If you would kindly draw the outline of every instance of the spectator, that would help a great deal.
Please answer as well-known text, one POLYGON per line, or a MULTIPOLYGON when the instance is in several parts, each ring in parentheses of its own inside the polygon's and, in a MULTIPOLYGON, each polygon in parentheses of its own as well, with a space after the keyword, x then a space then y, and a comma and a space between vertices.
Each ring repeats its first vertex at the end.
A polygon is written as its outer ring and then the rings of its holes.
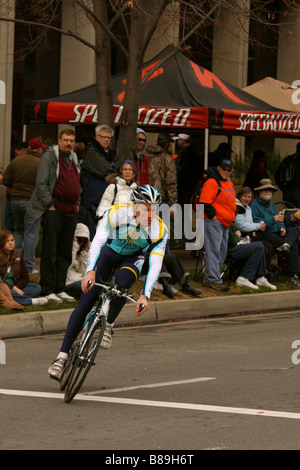
POLYGON ((232 162, 228 159, 222 159, 218 164, 216 168, 211 166, 207 171, 208 178, 203 185, 199 200, 199 204, 204 203, 204 238, 205 260, 205 276, 203 282, 204 285, 217 290, 228 291, 229 287, 224 285, 220 275, 221 269, 226 257, 229 232, 229 228, 235 218, 236 202, 234 186, 230 178, 232 170, 232 162))
POLYGON ((283 251, 287 253, 289 283, 295 287, 300 288, 300 282, 298 277, 299 269, 299 253, 297 243, 300 233, 300 227, 293 227, 288 229, 284 226, 283 217, 283 213, 278 211, 275 205, 271 200, 272 196, 277 189, 272 183, 270 179, 262 179, 259 186, 255 190, 255 198, 251 205, 254 222, 264 221, 266 225, 266 229, 262 233, 262 240, 268 241, 278 251, 283 251))
POLYGON ((66 281, 67 272, 72 260, 72 247, 75 229, 77 224, 77 213, 79 209, 79 200, 81 189, 79 179, 79 171, 77 157, 73 150, 75 143, 75 133, 72 129, 68 128, 62 130, 59 135, 58 144, 47 148, 39 163, 35 188, 27 208, 28 215, 39 219, 43 216, 43 223, 42 250, 40 266, 41 274, 40 282, 42 289, 42 295, 51 300, 62 302, 62 300, 75 300, 63 291, 66 281))
MULTIPOLYGON (((169 133, 159 133, 157 140, 157 145, 150 145, 145 149, 145 153, 149 161, 150 185, 156 188, 159 192, 162 199, 162 203, 170 206, 170 216, 174 215, 174 206, 178 201, 177 178, 175 161, 171 155, 171 145, 172 139, 169 133)), ((166 253, 170 253, 169 244, 169 239, 166 248, 166 253)), ((169 229, 169 225, 168 221, 164 220, 168 227, 169 229)))
POLYGON ((179 204, 183 207, 184 204, 190 204, 193 192, 202 177, 201 168, 201 163, 200 158, 194 147, 191 140, 191 136, 186 134, 179 134, 178 136, 173 138, 177 143, 178 151, 178 156, 176 160, 177 174, 178 200, 179 204))
MULTIPOLYGON (((232 225, 233 229, 241 232, 243 237, 248 236, 254 240, 261 240, 262 236, 262 231, 264 231, 266 227, 265 221, 253 222, 252 211, 250 205, 254 197, 254 195, 250 187, 242 187, 240 191, 238 192, 237 197, 240 202, 245 210, 245 213, 238 212, 236 216, 235 220, 232 225)), ((272 269, 272 265, 271 265, 273 254, 273 247, 267 240, 263 241, 265 251, 266 263, 268 271, 272 269)))
POLYGON ((140 128, 137 128, 136 133, 137 143, 136 148, 136 152, 133 161, 136 167, 137 173, 138 185, 144 185, 149 183, 149 164, 148 159, 144 152, 145 147, 146 143, 146 134, 144 130, 140 128))
POLYGON ((109 185, 106 189, 101 199, 99 206, 98 206, 96 214, 99 219, 103 217, 104 212, 113 204, 127 203, 131 203, 130 196, 133 190, 138 187, 136 180, 137 172, 136 168, 133 162, 129 160, 125 160, 120 166, 118 170, 118 175, 115 179, 115 182, 109 185))
POLYGON ((250 187, 253 192, 254 188, 258 186, 261 179, 266 178, 270 178, 270 175, 267 169, 267 162, 265 152, 259 149, 254 151, 253 158, 251 165, 246 175, 243 185, 244 186, 250 187))
POLYGON ((73 244, 72 251, 72 262, 69 268, 68 268, 66 281, 65 292, 71 296, 78 297, 82 294, 81 286, 81 281, 83 278, 86 270, 88 253, 89 248, 91 243, 90 240, 89 230, 87 226, 81 223, 78 223, 75 231, 73 244))
MULTIPOLYGON (((9 188, 6 188, 6 200, 4 216, 4 227, 9 230, 13 232, 14 230, 14 223, 13 214, 11 208, 11 193, 9 188)), ((23 142, 14 146, 14 158, 25 155, 27 151, 28 144, 27 142, 23 142)))
POLYGON ((283 192, 283 200, 289 203, 297 208, 300 208, 300 141, 296 147, 296 151, 295 153, 284 158, 280 165, 275 173, 275 180, 278 186, 283 192))
POLYGON ((176 166, 175 162, 170 153, 172 138, 168 133, 162 133, 158 135, 157 141, 157 145, 150 145, 145 149, 145 153, 148 158, 149 162, 150 184, 158 190, 162 198, 162 202, 168 203, 172 206, 178 202, 176 166))
POLYGON ((37 297, 41 291, 41 287, 38 283, 29 283, 29 275, 23 259, 19 252, 15 248, 15 242, 13 234, 8 230, 5 229, 0 231, 0 276, 3 281, 9 288, 14 301, 22 305, 44 305, 49 301, 44 297, 37 297))
POLYGON ((121 163, 117 158, 115 150, 110 149, 110 143, 114 133, 113 129, 106 125, 98 125, 95 130, 95 137, 91 144, 87 145, 83 161, 81 167, 81 179, 83 203, 88 213, 88 224, 91 240, 93 239, 96 230, 95 211, 106 188, 111 181, 111 178, 115 178, 117 169, 121 163))
POLYGON ((158 282, 163 285, 163 294, 172 299, 176 294, 178 290, 176 287, 176 285, 180 286, 183 293, 194 296, 200 296, 202 292, 193 287, 190 283, 190 273, 186 271, 179 258, 175 254, 171 253, 165 255, 162 266, 161 272, 159 276, 158 282))
POLYGON ((16 158, 9 164, 4 173, 3 178, 4 185, 10 189, 11 206, 14 222, 14 234, 17 251, 22 255, 29 274, 33 272, 35 263, 35 248, 38 241, 40 224, 39 219, 33 219, 26 216, 26 209, 35 187, 37 171, 40 158, 47 147, 39 138, 34 138, 29 141, 27 152, 16 158))
MULTIPOLYGON (((248 239, 244 238, 240 230, 235 230, 232 224, 229 229, 228 247, 227 254, 227 261, 242 261, 242 266, 235 284, 241 287, 247 287, 256 291, 260 287, 266 287, 272 290, 277 290, 276 286, 269 283, 266 277, 267 273, 265 254, 263 242, 257 241, 252 241, 248 236, 248 239)), ((241 215, 247 213, 244 206, 237 198, 236 202, 237 206, 237 213, 241 215)))
POLYGON ((223 159, 231 160, 231 158, 233 151, 230 145, 226 142, 223 142, 219 144, 217 149, 213 152, 209 154, 208 159, 208 167, 213 166, 217 166, 219 162, 223 159))

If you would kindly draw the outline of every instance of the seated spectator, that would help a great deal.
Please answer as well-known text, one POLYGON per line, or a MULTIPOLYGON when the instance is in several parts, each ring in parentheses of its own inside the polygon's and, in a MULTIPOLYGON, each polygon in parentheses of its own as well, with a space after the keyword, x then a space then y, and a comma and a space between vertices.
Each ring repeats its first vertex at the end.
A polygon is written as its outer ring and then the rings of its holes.
POLYGON ((5 229, 0 231, 0 276, 3 281, 8 287, 13 298, 18 304, 24 305, 44 305, 49 301, 44 297, 37 297, 41 291, 41 287, 38 283, 29 283, 29 274, 23 259, 20 254, 15 248, 15 241, 11 231, 5 229))
POLYGON ((271 200, 272 196, 277 189, 272 183, 270 179, 262 179, 259 186, 255 188, 255 198, 251 205, 254 222, 264 221, 266 225, 266 229, 262 233, 262 239, 267 241, 278 251, 286 252, 287 256, 289 283, 295 287, 300 288, 300 282, 298 275, 300 269, 299 264, 299 253, 297 244, 300 233, 300 229, 298 226, 287 229, 286 228, 283 221, 283 213, 278 211, 275 205, 271 200))
POLYGON ((10 309, 19 309, 17 310, 23 309, 23 306, 13 300, 9 287, 3 282, 1 278, 0 279, 0 306, 1 308, 10 309))
MULTIPOLYGON (((239 273, 239 275, 236 281, 236 285, 242 287, 247 287, 256 290, 260 287, 266 287, 276 291, 276 286, 269 283, 265 276, 266 276, 268 272, 266 266, 264 246, 262 242, 258 241, 251 241, 250 237, 243 238, 241 231, 234 229, 233 224, 229 230, 228 248, 227 255, 227 261, 242 261, 242 267, 239 273)), ((245 209, 239 200, 237 198, 237 213, 245 213, 245 209)))
POLYGON ((250 187, 253 192, 254 188, 258 186, 261 179, 270 178, 269 173, 267 169, 267 162, 265 152, 259 149, 254 151, 253 158, 251 165, 246 175, 243 185, 244 186, 250 187))
MULTIPOLYGON (((194 288, 189 282, 190 278, 190 273, 186 271, 179 258, 174 254, 170 253, 165 255, 164 258, 160 274, 157 282, 163 286, 163 294, 170 298, 174 297, 178 291, 178 286, 180 287, 182 292, 186 294, 194 296, 198 296, 202 294, 202 292, 194 288)), ((147 273, 148 267, 148 260, 149 256, 147 256, 142 269, 142 274, 147 273)))
POLYGON ((72 262, 67 272, 65 291, 68 295, 76 297, 80 296, 82 292, 81 287, 81 281, 84 276, 86 269, 88 253, 89 248, 91 243, 90 238, 89 230, 87 226, 81 223, 78 223, 75 230, 73 245, 72 250, 72 262))
POLYGON ((118 174, 115 178, 115 182, 109 185, 106 189, 100 201, 100 203, 97 209, 96 214, 99 219, 103 217, 104 212, 112 205, 122 203, 132 203, 130 196, 133 190, 133 189, 137 188, 137 175, 136 168, 133 162, 129 160, 125 160, 119 167, 118 174))
POLYGON ((204 203, 204 239, 205 261, 206 268, 203 285, 221 291, 228 291, 229 287, 223 283, 220 273, 227 254, 229 227, 235 219, 236 205, 236 200, 234 186, 230 177, 232 170, 232 165, 231 161, 227 159, 223 159, 218 163, 217 167, 211 167, 205 172, 209 177, 203 185, 199 200, 200 204, 204 203))
MULTIPOLYGON (((237 214, 232 226, 235 230, 239 230, 242 234, 243 237, 249 235, 251 239, 258 241, 259 239, 261 242, 262 233, 265 229, 266 225, 264 221, 256 222, 253 221, 252 212, 250 205, 254 197, 254 195, 250 187, 242 187, 238 193, 237 198, 242 205, 245 210, 245 212, 237 214)), ((265 250, 266 263, 268 271, 272 269, 272 265, 271 265, 273 254, 273 247, 268 241, 264 240, 263 242, 265 250)))

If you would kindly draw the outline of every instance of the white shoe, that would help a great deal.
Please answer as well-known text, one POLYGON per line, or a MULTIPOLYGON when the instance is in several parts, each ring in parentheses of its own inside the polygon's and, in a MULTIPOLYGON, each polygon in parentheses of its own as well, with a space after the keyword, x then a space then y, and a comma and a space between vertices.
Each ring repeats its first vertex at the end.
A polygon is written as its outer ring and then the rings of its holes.
POLYGON ((62 303, 62 299, 57 296, 56 294, 52 293, 48 295, 45 297, 49 300, 55 301, 61 303, 62 303))
POLYGON ((271 284, 264 276, 262 276, 256 280, 256 285, 260 287, 266 287, 271 289, 272 290, 277 290, 277 288, 276 286, 271 284))
POLYGON ((35 269, 33 269, 30 274, 35 274, 39 273, 39 271, 35 269))
POLYGON ((46 297, 41 297, 39 298, 32 298, 32 305, 44 305, 48 303, 48 298, 46 297))
POLYGON ((106 326, 102 340, 100 346, 102 349, 106 349, 110 348, 110 347, 112 343, 112 336, 113 332, 111 327, 110 326, 106 326))
POLYGON ((242 277, 243 276, 239 276, 236 281, 236 285, 240 287, 247 287, 256 290, 260 289, 259 288, 258 286, 252 283, 247 279, 242 277))
POLYGON ((61 292, 57 294, 58 297, 63 300, 70 301, 74 301, 75 299, 75 298, 69 295, 65 292, 61 292))
POLYGON ((48 369, 48 372, 51 378, 55 380, 60 381, 61 378, 64 370, 65 365, 67 361, 66 359, 60 358, 54 361, 48 369))

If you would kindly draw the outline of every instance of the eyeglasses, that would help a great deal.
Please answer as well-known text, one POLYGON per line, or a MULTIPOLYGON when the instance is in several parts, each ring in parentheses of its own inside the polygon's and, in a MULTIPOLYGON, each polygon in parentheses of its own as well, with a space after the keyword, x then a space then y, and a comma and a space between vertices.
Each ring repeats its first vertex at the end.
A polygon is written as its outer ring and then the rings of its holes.
POLYGON ((140 141, 145 142, 146 140, 147 139, 139 138, 138 137, 138 141, 140 141))
POLYGON ((100 138, 105 139, 111 140, 111 136, 107 136, 99 135, 100 138))

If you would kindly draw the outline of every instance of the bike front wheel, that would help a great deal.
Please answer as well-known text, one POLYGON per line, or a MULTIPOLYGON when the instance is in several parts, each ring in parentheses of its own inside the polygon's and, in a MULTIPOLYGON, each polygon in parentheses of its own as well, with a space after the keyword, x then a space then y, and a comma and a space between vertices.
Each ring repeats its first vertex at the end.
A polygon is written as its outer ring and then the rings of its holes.
POLYGON ((77 346, 75 340, 73 355, 71 350, 69 368, 67 363, 65 372, 61 382, 61 390, 65 389, 64 401, 67 403, 71 402, 71 401, 78 392, 84 381, 94 361, 102 340, 106 325, 106 320, 104 316, 99 318, 98 322, 94 326, 92 325, 94 320, 93 315, 87 322, 84 329, 85 331, 79 340, 77 346))

